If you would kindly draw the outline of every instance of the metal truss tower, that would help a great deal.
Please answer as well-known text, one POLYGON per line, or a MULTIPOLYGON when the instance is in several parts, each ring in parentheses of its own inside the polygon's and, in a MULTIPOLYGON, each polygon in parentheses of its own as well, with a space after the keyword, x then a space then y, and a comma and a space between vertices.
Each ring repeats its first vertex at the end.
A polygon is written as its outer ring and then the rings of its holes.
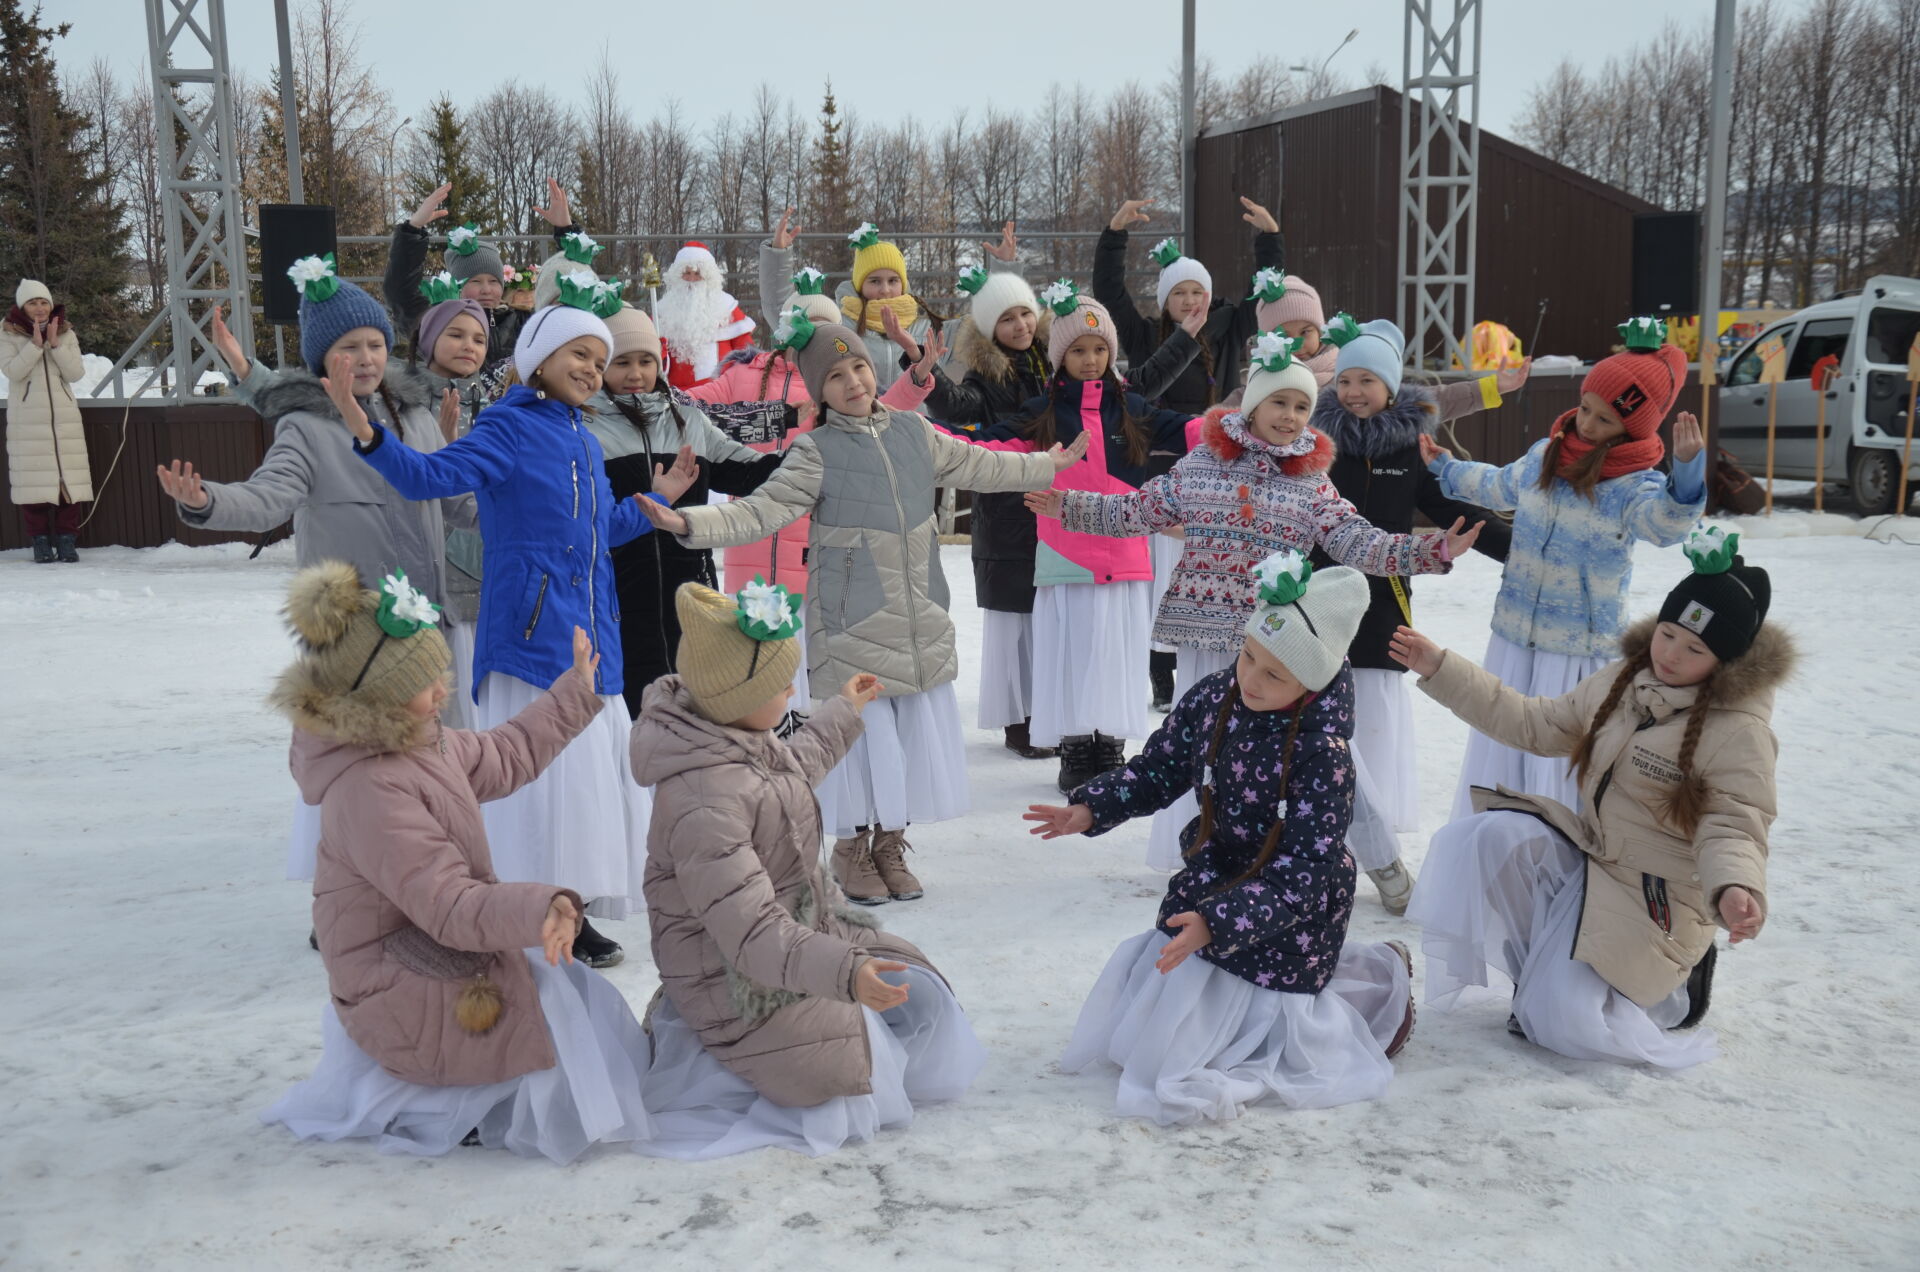
POLYGON ((1408 364, 1419 368, 1431 357, 1441 366, 1471 367, 1469 332, 1474 321, 1478 173, 1480 146, 1479 116, 1482 0, 1407 0, 1403 57, 1401 175, 1396 311, 1398 324, 1407 335, 1408 364))

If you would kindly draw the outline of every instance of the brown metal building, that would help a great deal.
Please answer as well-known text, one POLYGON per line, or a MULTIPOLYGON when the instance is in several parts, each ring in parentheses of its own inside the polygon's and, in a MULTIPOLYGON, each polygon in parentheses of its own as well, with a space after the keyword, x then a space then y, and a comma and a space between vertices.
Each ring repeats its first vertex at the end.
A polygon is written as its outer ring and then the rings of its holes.
MULTIPOLYGON (((1251 236, 1236 197, 1243 194, 1276 210, 1285 238, 1287 268, 1315 285, 1329 313, 1344 309, 1360 320, 1395 316, 1400 189, 1401 95, 1388 87, 1378 86, 1208 129, 1197 142, 1194 253, 1209 266, 1222 295, 1242 295, 1253 269, 1251 236)), ((1589 360, 1606 355, 1617 342, 1616 325, 1630 315, 1633 215, 1659 208, 1481 130, 1475 320, 1492 319, 1513 328, 1531 353, 1575 355, 1589 360), (1532 340, 1541 300, 1548 302, 1537 345, 1532 340)))

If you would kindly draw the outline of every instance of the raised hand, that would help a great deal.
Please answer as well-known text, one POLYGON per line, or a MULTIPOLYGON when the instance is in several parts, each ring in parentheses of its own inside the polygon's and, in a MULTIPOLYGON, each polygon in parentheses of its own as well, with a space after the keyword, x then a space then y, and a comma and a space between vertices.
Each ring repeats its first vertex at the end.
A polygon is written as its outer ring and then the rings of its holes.
POLYGON ((1528 356, 1521 363, 1519 367, 1500 369, 1495 374, 1496 387, 1502 395, 1510 394, 1525 384, 1530 374, 1532 358, 1528 356))
POLYGON ((572 668, 583 675, 591 682, 600 659, 586 631, 578 625, 573 628, 572 653, 573 657, 572 668))
POLYGON ((1684 464, 1699 455, 1704 448, 1705 438, 1697 417, 1690 413, 1682 411, 1676 417, 1673 431, 1674 443, 1674 460, 1684 464))
POLYGON ((1029 834, 1048 840, 1085 832, 1093 826, 1091 810, 1085 805, 1075 804, 1070 806, 1031 805, 1021 820, 1037 824, 1030 827, 1029 834))
POLYGON ((451 192, 452 186, 449 182, 439 186, 424 199, 409 218, 409 224, 418 229, 424 229, 434 221, 450 215, 444 205, 451 192))
POLYGON ((1422 463, 1429 466, 1437 460, 1442 459, 1451 459, 1452 455, 1450 451, 1437 445, 1428 434, 1421 434, 1418 438, 1422 463))
POLYGON ((1145 210, 1151 203, 1146 200, 1124 200, 1110 222, 1110 229, 1117 231, 1127 231, 1135 224, 1152 220, 1145 210))
MULTIPOLYGON (((921 355, 911 368, 912 382, 917 386, 924 386, 932 375, 935 367, 947 349, 943 336, 937 331, 932 331, 922 349, 921 355)), ((891 317, 893 311, 889 308, 882 311, 884 315, 891 317)))
POLYGON ((1205 292, 1202 297, 1199 307, 1180 323, 1180 328, 1190 336, 1198 340, 1204 327, 1210 316, 1211 300, 1211 292, 1205 292))
POLYGON ((652 494, 669 504, 677 501, 698 480, 698 467, 691 445, 682 445, 670 466, 658 464, 653 467, 652 494))
POLYGON ((1242 214, 1242 219, 1254 227, 1257 232, 1275 233, 1279 231, 1278 223, 1270 211, 1265 207, 1244 196, 1240 196, 1239 201, 1245 210, 1242 214))
POLYGON ((854 981, 854 996, 861 1005, 877 1012, 884 1012, 908 1002, 908 986, 891 984, 881 979, 881 972, 903 972, 908 970, 906 963, 868 958, 856 971, 854 981))
POLYGON ((352 353, 341 352, 327 356, 326 363, 329 374, 321 380, 323 387, 347 426, 362 445, 372 443, 374 431, 368 418, 352 392, 352 353))
POLYGON ((175 459, 170 466, 157 466, 156 473, 164 493, 171 499, 191 510, 200 510, 210 502, 201 478, 191 463, 175 459))
POLYGON ((1025 492, 1024 499, 1025 506, 1037 515, 1057 520, 1061 517, 1064 505, 1064 492, 1056 489, 1025 492))
POLYGON ((1403 625, 1397 627, 1389 643, 1389 654, 1396 661, 1423 677, 1430 677, 1440 669, 1443 651, 1431 640, 1412 628, 1403 625))
POLYGON ((580 915, 572 900, 564 895, 556 895, 552 900, 542 925, 541 940, 545 956, 550 965, 558 965, 561 960, 572 962, 572 944, 579 931, 580 915))
POLYGON ((1004 225, 1000 241, 996 244, 992 242, 983 242, 982 247, 991 256, 1005 262, 1010 262, 1016 259, 1017 251, 1014 221, 1008 220, 1004 225))
POLYGON ((1485 524, 1484 520, 1475 523, 1472 528, 1462 532, 1465 517, 1458 517, 1444 536, 1449 560, 1457 560, 1473 546, 1485 524))
POLYGON ((450 444, 457 439, 460 410, 460 400, 456 391, 450 388, 443 392, 438 415, 438 422, 445 441, 450 444))
POLYGON ((1056 472, 1064 471, 1080 461, 1086 455, 1092 434, 1083 429, 1072 443, 1064 448, 1057 442, 1047 453, 1054 465, 1056 472))
POLYGON ((1168 925, 1182 929, 1161 951, 1156 961, 1156 968, 1163 975, 1170 973, 1190 955, 1209 944, 1211 940, 1210 930, 1203 917, 1197 912, 1189 911, 1173 915, 1167 921, 1168 925))
POLYGON ((783 210, 779 224, 771 233, 770 238, 771 246, 778 250, 785 250, 791 247, 801 232, 801 226, 791 220, 796 209, 790 206, 783 210))
POLYGON ((860 673, 849 679, 840 692, 842 696, 852 703, 856 711, 862 711, 866 705, 877 698, 884 686, 877 676, 867 673, 860 673))
POLYGON ((656 500, 637 493, 634 498, 641 501, 641 505, 646 515, 656 528, 678 535, 687 533, 688 525, 684 516, 676 510, 656 500))
POLYGON ((887 336, 906 353, 910 360, 918 362, 921 356, 920 346, 901 325, 892 307, 882 308, 883 327, 887 336))
POLYGON ((215 349, 232 373, 243 380, 250 371, 250 362, 241 346, 224 322, 222 307, 216 303, 212 308, 210 319, 210 333, 215 349))
POLYGON ((1730 943, 1735 944, 1757 937, 1764 923, 1764 917, 1758 901, 1746 888, 1734 885, 1723 889, 1718 903, 1719 915, 1731 932, 1730 943))
POLYGON ((534 210, 551 225, 557 228, 564 228, 572 223, 569 199, 555 178, 549 177, 546 181, 549 199, 548 207, 536 207, 534 210))

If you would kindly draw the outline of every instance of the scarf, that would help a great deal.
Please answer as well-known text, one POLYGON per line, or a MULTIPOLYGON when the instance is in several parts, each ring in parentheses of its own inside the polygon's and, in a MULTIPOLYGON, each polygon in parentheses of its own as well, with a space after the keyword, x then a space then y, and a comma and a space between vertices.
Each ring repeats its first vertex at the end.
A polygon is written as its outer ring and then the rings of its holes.
POLYGON ((1336 388, 1331 385, 1322 389, 1310 419, 1311 427, 1329 438, 1340 454, 1372 459, 1378 459, 1416 445, 1420 433, 1431 428, 1438 416, 1426 409, 1432 400, 1431 394, 1421 386, 1407 385, 1380 413, 1365 419, 1357 418, 1339 402, 1336 388))
POLYGON ((1278 445, 1265 441, 1255 434, 1240 412, 1235 411, 1224 416, 1220 421, 1222 433, 1246 451, 1261 453, 1277 458, 1289 458, 1312 454, 1320 439, 1312 428, 1304 428, 1296 438, 1284 445, 1278 445))
MULTIPOLYGON (((1600 481, 1654 468, 1665 456, 1664 444, 1656 432, 1645 439, 1634 440, 1624 435, 1609 447, 1600 472, 1600 481)), ((1574 425, 1577 408, 1567 411, 1555 421, 1548 437, 1561 440, 1556 475, 1564 479, 1596 447, 1580 436, 1574 425)))
POLYGON ((867 314, 865 331, 884 332, 882 311, 891 307, 904 330, 920 319, 922 311, 919 303, 910 293, 884 300, 868 300, 855 293, 841 298, 841 309, 849 325, 859 329, 863 307, 867 314))

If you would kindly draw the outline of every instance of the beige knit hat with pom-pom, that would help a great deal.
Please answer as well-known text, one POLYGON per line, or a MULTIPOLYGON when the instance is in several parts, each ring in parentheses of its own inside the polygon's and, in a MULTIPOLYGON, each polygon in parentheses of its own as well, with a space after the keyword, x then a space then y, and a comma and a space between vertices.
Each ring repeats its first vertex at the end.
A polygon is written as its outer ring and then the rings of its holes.
POLYGON ((676 667, 701 716, 724 726, 740 719, 778 695, 792 680, 800 661, 798 599, 781 586, 767 584, 758 577, 733 598, 693 582, 682 584, 675 593, 676 612, 683 629, 676 656, 676 667))

